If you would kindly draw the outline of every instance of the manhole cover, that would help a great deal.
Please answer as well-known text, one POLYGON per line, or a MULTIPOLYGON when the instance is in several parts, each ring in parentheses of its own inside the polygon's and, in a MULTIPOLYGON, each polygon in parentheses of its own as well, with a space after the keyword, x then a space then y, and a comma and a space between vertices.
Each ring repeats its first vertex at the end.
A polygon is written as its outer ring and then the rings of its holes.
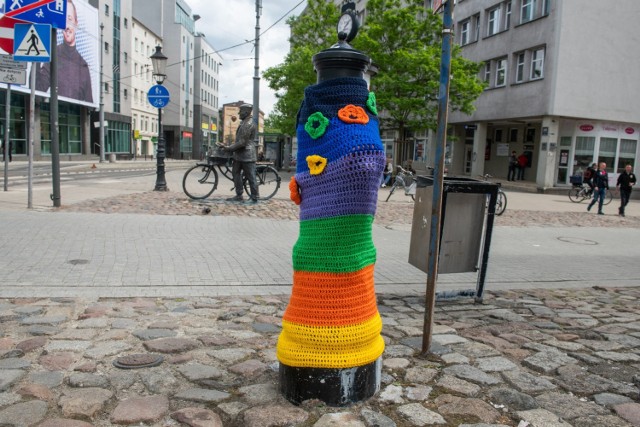
POLYGON ((558 237, 557 239, 563 242, 581 245, 596 245, 599 243, 598 242, 591 240, 581 238, 571 237, 558 237))
POLYGON ((73 265, 89 264, 89 260, 83 259, 73 259, 66 262, 73 265))
POLYGON ((114 360, 113 365, 118 368, 125 369, 135 369, 142 368, 151 367, 159 365, 163 361, 163 357, 159 355, 151 354, 131 354, 133 355, 123 356, 118 358, 114 360))

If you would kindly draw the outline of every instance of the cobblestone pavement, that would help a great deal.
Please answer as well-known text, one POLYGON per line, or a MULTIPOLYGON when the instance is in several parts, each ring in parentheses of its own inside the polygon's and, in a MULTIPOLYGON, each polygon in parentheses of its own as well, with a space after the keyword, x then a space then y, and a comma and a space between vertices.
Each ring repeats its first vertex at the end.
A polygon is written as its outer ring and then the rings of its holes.
POLYGON ((238 297, 186 299, 21 299, 0 301, 0 426, 78 427, 123 425, 132 426, 221 426, 256 427, 279 426, 459 426, 616 427, 640 425, 637 380, 640 358, 640 288, 600 288, 572 291, 563 290, 488 292, 482 305, 467 299, 438 301, 430 354, 420 356, 424 300, 416 296, 386 295, 378 301, 384 324, 383 335, 386 342, 381 389, 373 398, 346 408, 331 408, 313 400, 294 407, 278 393, 275 346, 287 297, 238 297), (160 355, 164 359, 159 366, 136 369, 119 369, 112 364, 120 356, 134 354, 160 355))
MULTIPOLYGON (((298 220, 298 207, 288 199, 276 198, 253 205, 226 202, 224 197, 212 197, 202 201, 192 200, 180 192, 158 192, 150 191, 141 193, 124 195, 110 198, 89 200, 60 208, 60 211, 73 212, 136 213, 150 213, 172 215, 203 215, 205 209, 210 209, 209 215, 246 216, 298 220)), ((585 213, 514 210, 507 209, 503 215, 496 217, 496 226, 575 226, 640 228, 640 217, 634 216, 620 217, 616 215, 608 215, 600 216, 587 212, 585 203, 585 213)), ((401 201, 379 202, 376 215, 376 223, 381 225, 398 224, 411 224, 414 204, 401 201)), ((277 196, 282 197, 286 189, 284 185, 277 196)), ((610 205, 607 211, 613 211, 617 209, 610 205)))

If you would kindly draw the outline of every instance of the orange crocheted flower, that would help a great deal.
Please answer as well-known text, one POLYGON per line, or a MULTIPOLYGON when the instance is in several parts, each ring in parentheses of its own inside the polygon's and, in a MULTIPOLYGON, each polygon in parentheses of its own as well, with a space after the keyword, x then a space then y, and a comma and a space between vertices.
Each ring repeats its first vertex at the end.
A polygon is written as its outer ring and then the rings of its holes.
POLYGON ((344 123, 349 123, 368 124, 369 118, 365 110, 361 107, 349 104, 338 111, 338 116, 344 123))
POLYGON ((325 168, 327 164, 327 159, 321 156, 317 155, 312 155, 305 157, 308 164, 311 175, 319 175, 325 168))
POLYGON ((299 189, 295 176, 292 176, 290 180, 289 186, 290 192, 290 198, 296 205, 300 205, 301 201, 301 196, 299 190, 299 189))

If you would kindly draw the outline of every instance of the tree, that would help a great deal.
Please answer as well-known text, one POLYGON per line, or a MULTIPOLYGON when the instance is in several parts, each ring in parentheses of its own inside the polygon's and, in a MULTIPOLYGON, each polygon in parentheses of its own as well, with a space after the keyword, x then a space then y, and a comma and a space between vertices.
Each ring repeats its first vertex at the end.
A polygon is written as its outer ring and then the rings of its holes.
MULTIPOLYGON (((436 129, 441 55, 441 18, 425 8, 423 0, 367 0, 365 24, 352 42, 354 47, 370 56, 378 69, 378 74, 371 80, 371 87, 375 94, 383 128, 398 129, 402 139, 406 127, 413 130, 436 129)), ((324 0, 309 0, 307 8, 301 16, 289 20, 292 30, 291 49, 283 64, 266 70, 264 76, 271 88, 277 91, 274 122, 283 132, 293 134, 296 128, 295 117, 304 95, 303 89, 316 81, 311 61, 312 55, 336 42, 335 24, 339 15, 338 7, 324 0)), ((474 109, 473 103, 482 92, 485 84, 478 79, 480 64, 461 58, 459 46, 452 48, 450 96, 450 110, 471 113, 474 109)))
MULTIPOLYGON (((429 9, 425 9, 423 0, 368 0, 366 8, 366 21, 360 33, 353 42, 354 47, 366 53, 378 67, 378 74, 371 80, 371 88, 375 92, 379 111, 383 111, 381 118, 381 127, 398 129, 401 140, 407 127, 413 130, 437 129, 437 119, 442 39, 440 34, 442 27, 441 18, 429 9)), ((481 65, 461 57, 459 46, 453 45, 451 57, 451 75, 449 106, 450 110, 471 113, 474 109, 473 103, 484 89, 484 83, 479 80, 478 75, 481 65)))
POLYGON ((267 69, 263 74, 270 88, 276 91, 277 100, 273 110, 269 117, 271 125, 287 134, 294 135, 296 128, 296 115, 304 96, 304 88, 316 82, 316 75, 313 68, 312 61, 312 56, 336 42, 335 25, 339 16, 339 8, 326 0, 308 0, 307 6, 302 14, 287 21, 291 28, 290 50, 282 64, 267 69))

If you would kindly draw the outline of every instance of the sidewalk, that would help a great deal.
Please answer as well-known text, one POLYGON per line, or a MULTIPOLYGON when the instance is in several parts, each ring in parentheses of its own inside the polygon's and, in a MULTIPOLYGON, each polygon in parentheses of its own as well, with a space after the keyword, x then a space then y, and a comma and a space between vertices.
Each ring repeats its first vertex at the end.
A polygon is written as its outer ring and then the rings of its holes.
MULTIPOLYGON (((279 395, 275 347, 291 284, 291 249, 298 227, 284 184, 275 200, 252 208, 220 201, 229 190, 223 187, 215 200, 200 204, 179 198, 182 169, 167 172, 170 193, 152 193, 155 169, 128 180, 107 176, 63 184, 63 210, 53 211, 45 197, 47 185, 38 191, 39 209, 27 211, 18 186, 0 195, 0 220, 3 225, 0 267, 0 399, 0 426, 76 427, 126 425, 147 426, 304 427, 419 426, 432 425, 476 427, 498 426, 543 427, 640 426, 640 406, 634 378, 640 366, 640 272, 637 266, 639 230, 636 225, 638 205, 631 202, 628 219, 586 214, 586 205, 571 204, 565 196, 510 193, 506 221, 520 226, 499 226, 495 232, 489 281, 482 305, 467 297, 437 301, 431 354, 421 356, 425 275, 407 264, 411 204, 404 195, 394 195, 390 203, 381 202, 373 236, 378 249, 376 284, 386 346, 380 392, 367 401, 347 408, 328 408, 316 401, 293 407, 279 395), (559 216, 574 220, 579 213, 590 221, 606 221, 615 227, 522 227, 524 218, 534 217, 543 223, 559 216), (602 265, 615 266, 616 274, 581 263, 578 251, 594 249, 558 240, 557 236, 598 241, 602 265), (137 354, 163 356, 160 366, 124 370, 112 365, 118 357, 137 354), (529 251, 537 245, 547 253, 538 264, 531 264, 529 251), (113 206, 135 208, 137 213, 99 214, 113 206), (518 207, 540 207, 535 215, 518 207), (215 210, 203 216, 202 206, 215 210)), ((453 278, 439 277, 439 290, 474 287, 474 273, 453 278)))

